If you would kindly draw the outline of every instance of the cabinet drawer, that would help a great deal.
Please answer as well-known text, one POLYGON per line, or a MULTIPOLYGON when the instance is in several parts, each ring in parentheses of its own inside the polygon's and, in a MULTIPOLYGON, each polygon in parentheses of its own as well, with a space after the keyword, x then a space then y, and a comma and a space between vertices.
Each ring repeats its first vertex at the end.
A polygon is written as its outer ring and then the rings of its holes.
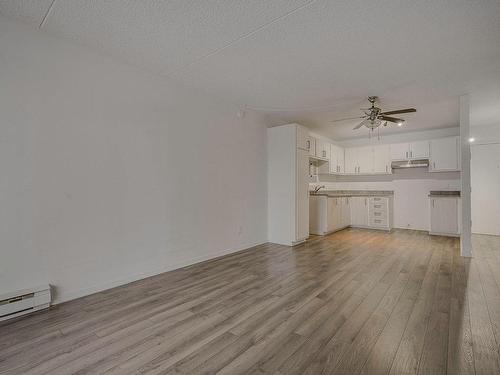
POLYGON ((387 218, 384 218, 370 217, 370 224, 368 224, 372 227, 387 227, 389 226, 387 218))
POLYGON ((388 209, 387 204, 383 203, 370 203, 370 211, 379 211, 387 213, 388 209))
POLYGON ((387 214, 386 210, 370 210, 370 218, 380 218, 385 220, 387 218, 387 214))

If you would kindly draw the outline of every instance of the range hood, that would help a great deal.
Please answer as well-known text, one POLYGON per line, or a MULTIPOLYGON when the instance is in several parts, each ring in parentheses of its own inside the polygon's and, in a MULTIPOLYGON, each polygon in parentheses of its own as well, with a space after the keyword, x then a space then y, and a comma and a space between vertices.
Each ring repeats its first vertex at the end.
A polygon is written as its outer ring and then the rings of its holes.
POLYGON ((391 168, 396 169, 408 168, 427 167, 429 166, 429 160, 427 159, 420 159, 416 160, 412 160, 398 161, 393 161, 391 165, 391 168))

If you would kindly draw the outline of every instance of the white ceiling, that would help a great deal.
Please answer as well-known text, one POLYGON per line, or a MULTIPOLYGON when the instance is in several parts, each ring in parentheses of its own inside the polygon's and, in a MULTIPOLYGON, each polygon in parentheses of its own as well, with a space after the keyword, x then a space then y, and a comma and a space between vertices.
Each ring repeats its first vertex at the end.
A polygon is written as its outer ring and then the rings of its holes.
POLYGON ((175 77, 187 84, 267 113, 272 124, 298 120, 320 133, 335 139, 365 136, 365 130, 351 131, 355 121, 331 124, 329 120, 358 114, 358 108, 367 106, 366 95, 379 95, 382 109, 388 110, 416 106, 418 113, 404 116, 407 121, 403 128, 392 127, 384 129, 385 133, 454 126, 458 125, 458 96, 469 92, 473 97, 472 119, 476 123, 494 123, 500 114, 500 0, 441 0, 437 1, 391 0, 370 1, 362 0, 339 1, 329 0, 206 0, 202 1, 174 0, 167 1, 113 0, 0 0, 0 13, 35 25, 48 32, 72 39, 158 74, 175 77))

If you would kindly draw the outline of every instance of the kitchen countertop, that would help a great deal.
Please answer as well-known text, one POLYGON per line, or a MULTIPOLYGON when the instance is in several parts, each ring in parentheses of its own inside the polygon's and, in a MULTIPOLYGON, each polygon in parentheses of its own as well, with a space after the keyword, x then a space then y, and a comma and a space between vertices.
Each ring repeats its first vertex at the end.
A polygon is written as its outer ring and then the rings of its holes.
POLYGON ((432 197, 460 197, 460 191, 430 191, 429 195, 427 196, 432 197))
POLYGON ((320 190, 318 193, 310 192, 310 196, 317 196, 340 197, 363 196, 384 196, 390 197, 394 195, 394 191, 389 191, 367 190, 320 190))

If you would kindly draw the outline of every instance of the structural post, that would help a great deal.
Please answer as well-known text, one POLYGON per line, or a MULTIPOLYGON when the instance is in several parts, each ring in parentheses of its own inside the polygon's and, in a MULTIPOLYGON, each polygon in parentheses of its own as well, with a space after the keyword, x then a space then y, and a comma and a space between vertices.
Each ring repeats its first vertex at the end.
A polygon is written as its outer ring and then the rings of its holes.
POLYGON ((470 162, 471 158, 469 137, 470 139, 470 106, 469 95, 462 95, 460 98, 460 131, 461 165, 461 235, 460 239, 461 255, 465 257, 472 257, 471 223, 471 183, 470 162))

